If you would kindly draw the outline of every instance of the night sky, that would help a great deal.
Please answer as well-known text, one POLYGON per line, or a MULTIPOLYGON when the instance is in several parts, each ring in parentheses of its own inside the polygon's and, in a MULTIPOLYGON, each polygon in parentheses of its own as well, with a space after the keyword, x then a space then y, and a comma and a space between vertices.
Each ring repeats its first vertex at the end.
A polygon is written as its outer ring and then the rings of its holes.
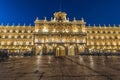
POLYGON ((35 21, 36 17, 39 17, 39 19, 44 19, 45 15, 49 21, 52 16, 53 18, 53 13, 59 11, 60 9, 60 3, 61 5, 61 11, 66 12, 71 21, 72 19, 73 21, 73 17, 76 17, 76 19, 81 19, 83 17, 87 23, 92 25, 94 24, 99 25, 99 24, 103 25, 104 24, 108 25, 109 24, 113 25, 114 24, 119 25, 120 23, 120 0, 0 0, 0 23, 4 23, 5 26, 8 22, 10 26, 11 25, 14 23, 16 26, 19 22, 22 26, 25 23, 27 25, 31 24, 34 25, 34 19, 35 21))

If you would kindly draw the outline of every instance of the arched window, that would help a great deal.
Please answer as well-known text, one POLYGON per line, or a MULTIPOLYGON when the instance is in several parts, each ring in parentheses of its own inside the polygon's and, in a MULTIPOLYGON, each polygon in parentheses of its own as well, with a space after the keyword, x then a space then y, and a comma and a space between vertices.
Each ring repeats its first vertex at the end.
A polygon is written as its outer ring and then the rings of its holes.
POLYGON ((94 39, 96 39, 95 35, 93 38, 94 39))
POLYGON ((20 33, 23 31, 19 30, 19 34, 20 33))
POLYGON ((109 34, 112 32, 108 31, 108 35, 109 34))
POLYGON ((115 30, 114 32, 113 30, 113 34, 116 34, 115 30))
POLYGON ((7 30, 7 33, 11 32, 9 31, 11 30, 7 30))
POLYGON ((110 39, 112 39, 111 35, 109 38, 110 39))
POLYGON ((115 35, 115 39, 118 39, 117 35, 116 37, 115 35))
POLYGON ((100 31, 96 32, 99 33, 100 33, 100 31))
POLYGON ((16 37, 15 36, 11 36, 12 39, 16 37))
POLYGON ((5 37, 6 38, 8 38, 7 34, 5 37))
POLYGON ((26 37, 28 36, 24 36, 24 39, 28 38, 26 37))
POLYGON ((92 33, 95 33, 95 31, 92 31, 92 33))
POLYGON ((24 33, 27 33, 27 30, 25 30, 24 33))
POLYGON ((104 34, 107 32, 103 31, 103 35, 104 34))
POLYGON ((19 38, 21 38, 20 34, 18 37, 19 38))
POLYGON ((15 33, 15 30, 13 30, 13 33, 15 33))

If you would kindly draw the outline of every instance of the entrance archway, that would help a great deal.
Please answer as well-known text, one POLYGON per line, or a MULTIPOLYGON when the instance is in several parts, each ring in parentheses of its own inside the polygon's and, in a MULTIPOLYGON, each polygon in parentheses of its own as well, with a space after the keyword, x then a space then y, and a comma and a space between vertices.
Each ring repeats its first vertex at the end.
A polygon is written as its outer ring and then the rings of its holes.
POLYGON ((56 48, 56 56, 65 56, 66 55, 65 51, 66 52, 64 47, 63 46, 59 46, 57 47, 56 48))
POLYGON ((53 46, 48 45, 47 48, 47 55, 53 55, 54 54, 53 47, 53 46))
POLYGON ((68 55, 70 56, 74 56, 75 54, 75 49, 74 45, 70 45, 68 48, 68 55))
POLYGON ((42 55, 42 46, 37 46, 36 53, 36 55, 42 55))
POLYGON ((78 48, 78 54, 83 53, 85 50, 85 46, 83 45, 79 45, 78 48))

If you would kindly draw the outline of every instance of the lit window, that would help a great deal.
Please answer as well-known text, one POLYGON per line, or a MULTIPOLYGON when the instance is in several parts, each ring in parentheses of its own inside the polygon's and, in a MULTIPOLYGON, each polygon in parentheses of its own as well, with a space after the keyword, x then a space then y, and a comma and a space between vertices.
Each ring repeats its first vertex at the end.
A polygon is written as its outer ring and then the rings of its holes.
POLYGON ((2 38, 5 38, 5 35, 3 35, 2 38))
POLYGON ((10 45, 11 43, 12 42, 7 42, 7 45, 10 45))
POLYGON ((29 42, 26 42, 26 45, 29 45, 29 42))
POLYGON ((17 30, 14 32, 18 33, 20 31, 17 30))
POLYGON ((17 35, 14 37, 17 38, 17 35))
POLYGON ((113 42, 113 45, 117 45, 117 43, 115 42, 113 42))
POLYGON ((17 42, 14 42, 14 45, 17 45, 17 42))
POLYGON ((5 43, 6 42, 1 42, 1 45, 4 45, 5 43))
POLYGON ((12 36, 10 34, 8 38, 12 38, 12 36))
POLYGON ((5 34, 7 31, 8 30, 4 30, 5 34))
POLYGON ((48 32, 48 29, 45 27, 44 26, 43 32, 48 32))
POLYGON ((10 34, 11 33, 14 31, 10 30, 10 34))
POLYGON ((29 31, 28 29, 28 33, 31 33, 30 29, 29 31))

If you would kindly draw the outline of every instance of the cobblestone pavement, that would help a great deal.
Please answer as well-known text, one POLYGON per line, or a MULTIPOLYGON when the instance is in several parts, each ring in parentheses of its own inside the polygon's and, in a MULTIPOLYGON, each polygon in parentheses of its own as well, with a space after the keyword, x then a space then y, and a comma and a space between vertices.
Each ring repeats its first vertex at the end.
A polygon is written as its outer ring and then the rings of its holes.
POLYGON ((86 56, 68 57, 62 57, 56 58, 52 56, 38 56, 36 57, 23 57, 11 58, 7 61, 3 62, 0 62, 0 80, 120 80, 120 57, 114 56, 109 57, 101 56, 86 56))

